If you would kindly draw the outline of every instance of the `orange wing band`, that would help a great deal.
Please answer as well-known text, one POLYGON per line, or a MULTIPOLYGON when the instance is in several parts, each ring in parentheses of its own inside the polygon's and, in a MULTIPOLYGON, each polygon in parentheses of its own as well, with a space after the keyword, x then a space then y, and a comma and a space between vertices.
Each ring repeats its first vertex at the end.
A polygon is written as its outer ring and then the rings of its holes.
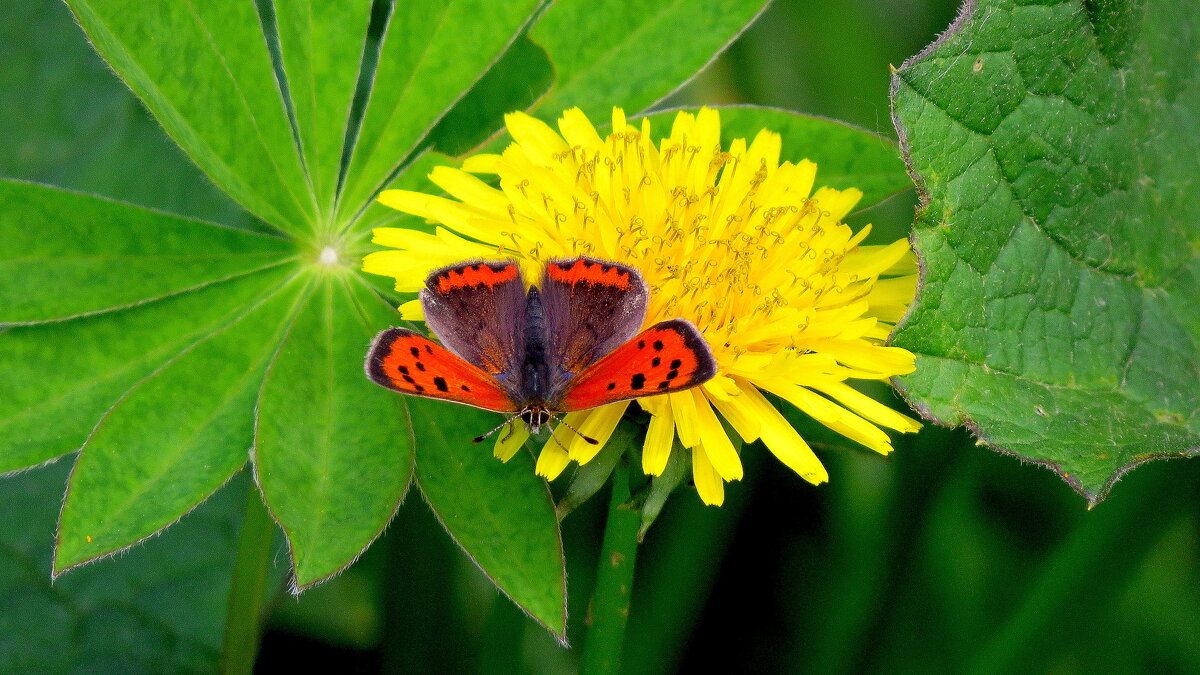
POLYGON ((498 412, 514 412, 518 409, 509 395, 493 377, 422 335, 406 329, 392 328, 381 332, 373 342, 366 361, 366 370, 369 378, 382 386, 408 394, 456 402, 498 412))
POLYGON ((579 258, 574 260, 558 261, 551 262, 547 268, 547 274, 550 279, 564 283, 573 284, 585 281, 597 284, 615 286, 623 290, 630 287, 630 274, 627 267, 606 264, 602 262, 585 258, 579 258))
POLYGON ((710 349, 697 329, 688 320, 674 319, 656 324, 633 338, 577 375, 568 387, 559 403, 558 410, 565 411, 580 410, 600 406, 617 401, 684 390, 704 383, 716 374, 716 364, 710 349))
POLYGON ((441 293, 447 293, 455 289, 474 286, 483 286, 491 288, 497 285, 517 278, 519 274, 518 266, 511 262, 496 263, 480 262, 454 266, 440 271, 431 276, 427 283, 430 288, 434 288, 441 293))

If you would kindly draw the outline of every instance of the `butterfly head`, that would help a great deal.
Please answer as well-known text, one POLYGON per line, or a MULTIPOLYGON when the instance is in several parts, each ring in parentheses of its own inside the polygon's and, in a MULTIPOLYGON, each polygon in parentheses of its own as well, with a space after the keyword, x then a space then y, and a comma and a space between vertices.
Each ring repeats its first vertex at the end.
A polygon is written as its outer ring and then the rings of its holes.
POLYGON ((547 425, 554 415, 544 405, 535 403, 526 405, 518 414, 518 417, 525 422, 531 434, 535 435, 539 434, 542 426, 547 425))

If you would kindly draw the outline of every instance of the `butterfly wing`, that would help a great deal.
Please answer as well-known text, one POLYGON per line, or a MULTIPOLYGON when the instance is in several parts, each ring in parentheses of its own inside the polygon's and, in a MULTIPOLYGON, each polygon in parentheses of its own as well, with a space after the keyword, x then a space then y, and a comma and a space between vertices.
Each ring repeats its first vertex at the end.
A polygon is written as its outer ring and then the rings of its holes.
POLYGON ((656 324, 625 343, 581 372, 569 382, 563 394, 553 407, 557 411, 582 410, 632 398, 684 390, 704 383, 716 374, 716 364, 708 345, 694 325, 683 319, 673 319, 656 324))
POLYGON ((513 261, 469 261, 435 271, 428 278, 419 296, 428 327, 449 350, 488 373, 515 395, 517 372, 523 360, 525 351, 524 332, 526 293, 518 265, 513 261))
POLYGON ((647 286, 637 270, 627 266, 586 257, 550 261, 547 265, 539 288, 545 316, 547 356, 552 380, 552 390, 562 388, 574 376, 600 359, 636 334, 644 320, 648 296, 647 286))
POLYGON ((451 401, 500 412, 515 412, 518 408, 508 393, 492 376, 429 339, 413 331, 400 328, 390 328, 380 333, 372 343, 365 365, 368 377, 382 386, 408 394, 451 401))

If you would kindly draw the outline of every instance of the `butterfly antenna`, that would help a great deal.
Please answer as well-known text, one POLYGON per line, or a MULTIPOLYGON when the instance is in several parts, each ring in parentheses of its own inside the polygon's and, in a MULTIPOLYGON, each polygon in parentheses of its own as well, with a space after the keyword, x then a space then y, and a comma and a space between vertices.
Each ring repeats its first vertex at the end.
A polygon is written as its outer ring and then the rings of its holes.
POLYGON ((551 418, 556 420, 569 429, 589 444, 595 445, 599 445, 599 441, 581 433, 578 429, 566 422, 562 416, 551 414, 551 418))
POLYGON ((479 443, 491 436, 515 419, 520 416, 521 412, 518 412, 505 419, 502 423, 490 431, 473 439, 472 443, 479 443))

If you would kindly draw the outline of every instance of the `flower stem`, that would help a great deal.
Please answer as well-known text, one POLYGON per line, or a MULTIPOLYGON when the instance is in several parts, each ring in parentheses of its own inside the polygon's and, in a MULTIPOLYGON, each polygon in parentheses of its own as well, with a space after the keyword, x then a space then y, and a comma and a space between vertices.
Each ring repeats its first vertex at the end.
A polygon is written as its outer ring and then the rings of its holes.
POLYGON ((244 514, 231 586, 221 659, 221 672, 227 674, 248 674, 252 672, 258 650, 261 627, 261 614, 275 523, 263 503, 258 488, 252 484, 249 488, 246 509, 244 514))
POLYGON ((612 474, 612 491, 594 592, 589 609, 589 627, 583 647, 580 670, 583 675, 618 672, 620 664, 628 615, 637 550, 637 534, 640 523, 640 511, 623 507, 630 499, 629 468, 623 461, 612 474))

